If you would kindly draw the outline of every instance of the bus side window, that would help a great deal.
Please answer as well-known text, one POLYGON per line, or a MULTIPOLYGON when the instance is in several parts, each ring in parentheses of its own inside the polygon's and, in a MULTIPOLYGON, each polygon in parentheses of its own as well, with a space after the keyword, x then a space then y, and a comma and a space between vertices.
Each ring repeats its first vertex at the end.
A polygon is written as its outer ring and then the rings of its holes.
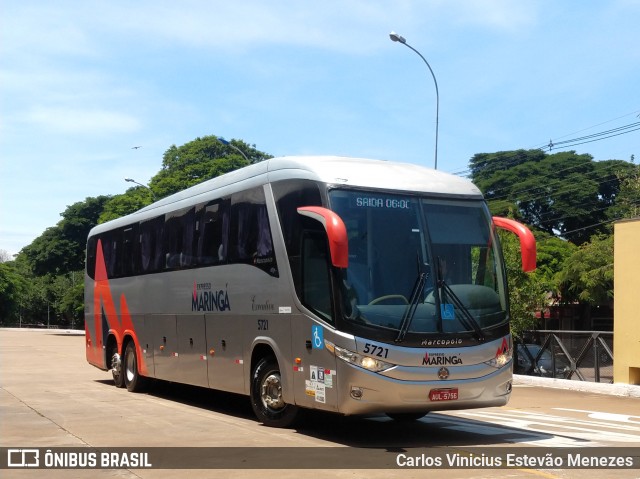
POLYGON ((332 322, 331 292, 330 283, 329 254, 326 236, 323 231, 311 231, 307 230, 302 234, 301 249, 302 253, 301 270, 302 275, 301 288, 301 300, 306 306, 320 314, 326 320, 332 322))
POLYGON ((227 258, 227 244, 229 232, 229 200, 216 200, 202 206, 198 214, 199 230, 197 249, 198 265, 204 266, 225 263, 227 258))
POLYGON ((138 224, 136 223, 124 228, 122 234, 122 249, 121 249, 118 261, 120 264, 120 272, 122 276, 128 276, 137 274, 138 270, 138 255, 136 255, 136 242, 137 238, 138 224))
POLYGON ((271 232, 263 188, 259 187, 232 195, 231 218, 231 224, 228 248, 229 262, 251 264, 275 277, 279 275, 274 252, 271 232))
POLYGON ((119 276, 119 272, 117 270, 118 261, 117 260, 117 256, 119 252, 119 248, 118 243, 120 243, 120 230, 115 230, 104 234, 101 238, 102 242, 103 254, 106 269, 107 277, 112 278, 119 276))
POLYGON ((318 185, 314 182, 307 180, 284 180, 272 184, 272 188, 276 202, 280 227, 282 231, 295 289, 298 297, 302 298, 300 259, 301 259, 301 237, 304 226, 308 224, 309 219, 297 214, 297 208, 305 206, 323 206, 318 185))
POLYGON ((86 270, 88 275, 90 279, 95 279, 96 256, 97 240, 97 236, 93 236, 88 239, 87 245, 86 264, 86 270))
POLYGON ((157 272, 161 270, 163 266, 162 241, 162 235, 164 224, 164 217, 162 216, 146 221, 140 224, 140 273, 148 273, 157 272))
POLYGON ((168 214, 165 221, 165 225, 163 237, 163 243, 165 258, 165 269, 179 269, 191 266, 194 262, 193 257, 196 230, 195 221, 195 208, 188 209, 179 211, 168 214))

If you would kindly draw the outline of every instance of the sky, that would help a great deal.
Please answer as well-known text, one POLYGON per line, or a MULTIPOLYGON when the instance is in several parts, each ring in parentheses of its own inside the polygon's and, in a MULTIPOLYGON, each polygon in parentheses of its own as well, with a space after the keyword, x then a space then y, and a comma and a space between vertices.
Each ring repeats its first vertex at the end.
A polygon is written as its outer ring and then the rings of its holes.
POLYGON ((398 33, 429 62, 438 84, 438 169, 460 174, 475 153, 533 148, 625 127, 618 136, 570 147, 597 160, 640 158, 640 130, 627 127, 640 121, 640 0, 412 0, 234 1, 208 0, 70 1, 0 0, 0 249, 12 256, 57 222, 67 206, 93 196, 122 194, 131 186, 126 176, 144 184, 159 171, 165 150, 206 135, 240 139, 271 155, 336 155, 384 159, 434 166, 437 91, 428 67, 414 51, 389 39, 391 30, 398 33))

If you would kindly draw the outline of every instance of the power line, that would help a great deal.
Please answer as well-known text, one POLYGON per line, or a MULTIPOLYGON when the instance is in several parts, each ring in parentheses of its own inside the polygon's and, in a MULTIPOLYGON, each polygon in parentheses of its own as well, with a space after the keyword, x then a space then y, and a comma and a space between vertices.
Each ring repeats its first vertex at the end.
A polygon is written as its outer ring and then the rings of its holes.
MULTIPOLYGON (((551 149, 560 145, 563 145, 561 149, 571 148, 570 147, 602 140, 625 134, 631 133, 640 129, 640 122, 636 122, 589 135, 584 136, 562 141, 557 141, 571 135, 579 133, 616 120, 640 113, 640 110, 635 111, 581 130, 559 137, 554 142, 554 140, 529 148, 529 150, 539 150, 544 152, 544 148, 551 149)), ((488 162, 484 167, 477 169, 481 170, 489 166, 489 162, 494 164, 497 162, 518 159, 517 149, 513 154, 500 158, 495 158, 494 161, 488 162)), ((466 170, 453 171, 452 173, 461 176, 467 176, 474 168, 467 168, 466 170)), ((507 167, 507 165, 502 165, 502 167, 507 167)))
POLYGON ((548 145, 549 151, 556 147, 563 145, 562 149, 570 147, 598 141, 633 132, 634 131, 640 130, 640 122, 636 122, 625 126, 582 137, 555 143, 551 139, 548 145))

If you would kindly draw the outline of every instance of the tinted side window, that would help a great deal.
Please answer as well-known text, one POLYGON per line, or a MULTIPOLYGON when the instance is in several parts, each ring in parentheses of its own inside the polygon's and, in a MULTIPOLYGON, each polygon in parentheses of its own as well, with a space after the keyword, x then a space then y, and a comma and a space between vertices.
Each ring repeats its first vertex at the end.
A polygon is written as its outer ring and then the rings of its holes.
POLYGON ((231 224, 228 248, 229 262, 251 264, 274 276, 279 276, 274 252, 271 232, 263 188, 260 187, 231 195, 231 224))
POLYGON ((166 215, 163 236, 163 247, 165 258, 165 269, 177 269, 186 268, 195 264, 194 251, 194 243, 196 243, 195 207, 184 210, 177 211, 166 215))
POLYGON ((220 199, 198 206, 197 219, 198 239, 197 247, 198 265, 205 266, 219 264, 223 264, 227 262, 227 258, 229 231, 229 207, 230 201, 227 199, 220 199))
POLYGON ((104 259, 108 278, 113 278, 119 276, 118 265, 118 255, 121 249, 121 230, 115 230, 101 235, 101 239, 104 259))
POLYGON ((97 242, 97 238, 98 237, 94 236, 89 238, 87 242, 86 265, 86 270, 87 274, 91 279, 95 279, 96 250, 97 242))
POLYGON ((315 221, 298 214, 297 208, 304 206, 323 206, 318 185, 314 182, 306 180, 286 180, 272 184, 272 189, 275 197, 279 220, 283 235, 294 283, 298 296, 302 298, 301 245, 301 238, 305 228, 310 229, 316 228, 315 221))
POLYGON ((140 242, 139 246, 140 264, 140 273, 152 273, 162 270, 164 266, 162 246, 162 236, 164 225, 164 217, 158 217, 144 222, 140 224, 140 242))

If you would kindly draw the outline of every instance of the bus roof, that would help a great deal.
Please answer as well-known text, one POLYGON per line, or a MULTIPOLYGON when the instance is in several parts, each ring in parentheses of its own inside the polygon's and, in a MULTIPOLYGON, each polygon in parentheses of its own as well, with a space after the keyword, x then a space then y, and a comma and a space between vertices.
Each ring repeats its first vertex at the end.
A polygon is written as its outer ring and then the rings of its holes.
POLYGON ((454 175, 413 164, 379 160, 330 156, 288 156, 268 159, 208 180, 164 198, 128 216, 113 221, 119 224, 127 224, 126 218, 130 221, 134 220, 131 216, 146 213, 162 214, 175 208, 181 208, 191 201, 199 201, 196 197, 218 190, 221 196, 225 196, 233 192, 271 182, 287 179, 308 179, 332 185, 423 193, 438 196, 446 196, 482 199, 482 192, 468 180, 454 175))

